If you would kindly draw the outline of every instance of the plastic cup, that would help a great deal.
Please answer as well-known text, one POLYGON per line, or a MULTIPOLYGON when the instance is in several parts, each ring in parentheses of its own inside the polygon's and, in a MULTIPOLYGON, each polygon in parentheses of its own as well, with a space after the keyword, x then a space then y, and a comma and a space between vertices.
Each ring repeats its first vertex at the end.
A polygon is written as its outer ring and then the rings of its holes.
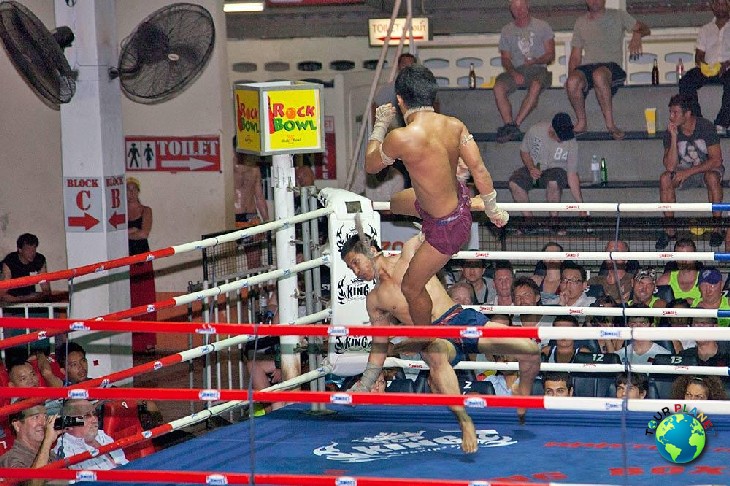
POLYGON ((656 134, 656 108, 645 108, 645 117, 647 133, 651 135, 656 134))

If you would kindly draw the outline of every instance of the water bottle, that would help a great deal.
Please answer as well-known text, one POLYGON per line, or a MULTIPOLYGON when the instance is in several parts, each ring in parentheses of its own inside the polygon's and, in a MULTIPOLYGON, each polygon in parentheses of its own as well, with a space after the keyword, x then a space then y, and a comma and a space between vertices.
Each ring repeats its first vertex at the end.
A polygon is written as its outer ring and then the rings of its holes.
POLYGON ((598 160, 597 155, 593 154, 591 164, 592 180, 592 184, 596 185, 600 184, 601 180, 600 165, 598 160))
POLYGON ((469 89, 476 89, 477 85, 477 78, 476 76, 474 63, 471 63, 468 78, 469 89))
POLYGON ((602 159, 601 157, 600 168, 600 172, 601 184, 602 186, 606 186, 608 182, 608 173, 607 169, 606 160, 604 156, 602 159))
POLYGON ((676 66, 676 72, 677 82, 679 82, 682 78, 684 74, 684 67, 683 63, 682 58, 679 58, 677 63, 676 66))

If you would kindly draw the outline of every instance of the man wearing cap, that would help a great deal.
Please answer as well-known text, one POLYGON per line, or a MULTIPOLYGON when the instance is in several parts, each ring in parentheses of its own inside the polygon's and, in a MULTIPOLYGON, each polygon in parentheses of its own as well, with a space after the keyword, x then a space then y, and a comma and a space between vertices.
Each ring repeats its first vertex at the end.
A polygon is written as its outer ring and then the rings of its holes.
MULTIPOLYGON (((643 267, 638 270, 633 278, 632 289, 632 299, 627 302, 628 306, 643 305, 652 308, 663 308, 667 307, 667 302, 655 294, 656 288, 656 273, 654 269, 649 267, 643 267)), ((655 317, 653 320, 654 326, 658 324, 659 318, 655 317)))
MULTIPOLYGON (((48 416, 45 407, 40 404, 10 415, 9 421, 16 438, 12 448, 0 457, 0 468, 40 468, 56 460, 56 455, 51 450, 52 444, 63 431, 54 430, 55 415, 48 416)), ((25 486, 41 486, 46 484, 45 480, 39 479, 34 479, 19 483, 25 486)))
MULTIPOLYGON (((558 113, 553 117, 552 122, 538 122, 529 129, 522 142, 520 149, 520 155, 524 166, 516 170, 509 179, 509 186, 514 202, 525 203, 529 202, 528 192, 534 187, 534 181, 538 182, 538 187, 546 188, 546 202, 560 202, 563 188, 569 187, 574 199, 578 203, 583 202, 577 170, 578 160, 578 145, 575 137, 573 124, 569 115, 565 113, 558 113)), ((532 212, 523 212, 526 217, 532 216, 532 212)), ((551 212, 552 216, 557 216, 557 212, 551 212)))
MULTIPOLYGON (((711 267, 707 267, 701 271, 698 280, 698 285, 701 297, 693 301, 691 305, 694 308, 717 309, 727 310, 730 309, 730 303, 727 296, 723 293, 723 277, 721 273, 717 268, 711 267)), ((730 326, 730 318, 718 318, 718 326, 725 327, 730 326)))

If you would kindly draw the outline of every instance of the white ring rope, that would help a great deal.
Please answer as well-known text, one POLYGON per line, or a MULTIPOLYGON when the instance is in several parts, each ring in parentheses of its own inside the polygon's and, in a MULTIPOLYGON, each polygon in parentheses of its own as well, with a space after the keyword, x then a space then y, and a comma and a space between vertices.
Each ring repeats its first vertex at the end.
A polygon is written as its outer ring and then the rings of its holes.
MULTIPOLYGON (((711 212, 714 210, 713 203, 503 203, 499 202, 499 207, 507 211, 542 211, 579 212, 584 211, 607 212, 615 213, 623 211, 626 212, 661 212, 665 211, 706 212, 711 212)), ((373 209, 380 211, 386 211, 390 210, 390 202, 373 202, 373 209)))
MULTIPOLYGON (((452 259, 491 260, 525 260, 534 261, 549 260, 596 261, 619 260, 617 261, 639 260, 684 261, 715 261, 718 254, 726 254, 713 252, 673 252, 669 251, 653 252, 608 252, 604 251, 586 252, 582 251, 568 252, 510 251, 460 251, 452 256, 452 259)), ((383 252, 387 256, 397 255, 401 252, 388 250, 383 252)))
POLYGON ((625 315, 629 317, 633 316, 656 317, 709 317, 714 318, 726 316, 720 314, 730 313, 730 310, 722 309, 682 308, 643 308, 621 307, 577 307, 550 305, 538 306, 523 306, 475 305, 462 307, 467 308, 472 308, 486 314, 511 314, 560 315, 587 316, 604 316, 619 317, 625 315))

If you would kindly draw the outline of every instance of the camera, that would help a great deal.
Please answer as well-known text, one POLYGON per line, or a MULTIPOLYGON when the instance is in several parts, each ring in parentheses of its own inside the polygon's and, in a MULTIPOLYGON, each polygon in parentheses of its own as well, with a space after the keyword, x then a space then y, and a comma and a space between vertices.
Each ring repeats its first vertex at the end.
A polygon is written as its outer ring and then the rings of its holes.
POLYGON ((54 430, 63 430, 69 427, 84 426, 84 421, 81 417, 71 416, 64 416, 60 417, 57 417, 54 422, 54 430))

